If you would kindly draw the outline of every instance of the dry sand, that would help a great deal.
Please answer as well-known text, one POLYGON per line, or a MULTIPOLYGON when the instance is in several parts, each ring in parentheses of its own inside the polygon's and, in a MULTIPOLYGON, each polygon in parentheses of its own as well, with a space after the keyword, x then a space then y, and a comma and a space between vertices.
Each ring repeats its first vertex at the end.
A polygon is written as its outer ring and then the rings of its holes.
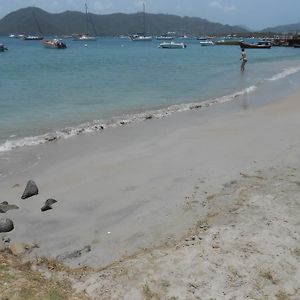
POLYGON ((163 120, 155 120, 136 125, 132 125, 51 145, 32 148, 28 152, 41 158, 39 164, 16 175, 9 176, 0 183, 1 198, 20 206, 19 210, 10 211, 6 214, 14 220, 16 229, 8 235, 13 242, 37 243, 40 247, 31 251, 31 256, 47 256, 53 258, 63 258, 64 263, 74 266, 90 265, 97 270, 79 280, 72 278, 76 288, 97 299, 300 299, 299 236, 300 188, 299 184, 300 166, 299 160, 300 94, 296 94, 273 104, 238 112, 221 113, 210 109, 179 114, 163 120), (35 179, 42 193, 38 196, 25 200, 18 200, 28 179, 35 179), (40 208, 47 197, 53 197, 59 201, 52 211, 41 213, 40 208), (65 258, 88 245, 92 247, 90 251, 70 260, 65 258), (97 269, 122 258, 121 262, 113 264, 101 271, 97 269))

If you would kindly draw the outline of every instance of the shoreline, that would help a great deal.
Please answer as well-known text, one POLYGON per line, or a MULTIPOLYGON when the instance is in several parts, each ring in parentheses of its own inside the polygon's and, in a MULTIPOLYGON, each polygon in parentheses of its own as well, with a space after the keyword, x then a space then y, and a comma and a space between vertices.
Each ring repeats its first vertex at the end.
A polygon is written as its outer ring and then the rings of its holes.
POLYGON ((267 166, 290 147, 297 147, 296 139, 298 132, 299 93, 281 101, 264 106, 237 112, 222 114, 222 111, 212 110, 210 116, 200 111, 193 111, 152 122, 104 131, 100 138, 97 134, 78 137, 61 143, 33 148, 29 150, 30 155, 40 157, 39 163, 32 168, 3 180, 0 183, 3 199, 19 206, 19 210, 10 211, 6 214, 15 221, 15 230, 8 234, 15 243, 37 243, 40 247, 33 250, 30 256, 46 256, 52 258, 67 257, 74 252, 89 246, 92 250, 74 259, 64 259, 64 263, 71 266, 88 265, 99 266, 107 265, 125 254, 130 255, 140 248, 158 245, 166 240, 175 238, 190 228, 199 217, 206 214, 206 208, 195 205, 190 198, 200 190, 212 195, 226 183, 238 179, 241 171, 250 173, 259 167, 263 168, 267 166), (40 195, 25 200, 18 200, 28 179, 34 179, 39 186, 40 195), (40 213, 40 208, 48 197, 59 200, 52 211, 40 213))
POLYGON ((125 126, 127 125, 140 123, 145 121, 169 117, 175 114, 195 110, 206 108, 219 104, 224 104, 238 101, 249 95, 255 97, 254 93, 259 89, 263 83, 269 83, 284 79, 291 75, 299 73, 300 67, 289 67, 270 77, 237 91, 219 97, 206 100, 170 105, 164 108, 152 109, 135 113, 126 113, 122 115, 112 117, 108 119, 98 120, 94 120, 76 125, 53 130, 39 135, 16 138, 14 135, 7 138, 5 142, 2 141, 0 145, 0 155, 15 149, 19 149, 25 147, 29 147, 52 143, 58 141, 72 138, 79 135, 97 132, 107 129, 125 126))

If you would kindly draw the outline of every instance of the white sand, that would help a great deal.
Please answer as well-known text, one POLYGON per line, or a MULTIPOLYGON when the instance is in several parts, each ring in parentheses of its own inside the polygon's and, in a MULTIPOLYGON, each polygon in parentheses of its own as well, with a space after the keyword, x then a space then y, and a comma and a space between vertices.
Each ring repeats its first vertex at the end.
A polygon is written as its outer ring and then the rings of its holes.
MULTIPOLYGON (((203 203, 203 196, 217 193, 225 183, 239 179, 241 171, 251 174, 260 169, 297 164, 299 158, 300 98, 298 94, 279 102, 260 108, 225 113, 213 108, 178 114, 163 120, 152 120, 141 124, 128 126, 86 136, 82 136, 55 144, 29 148, 25 152, 41 158, 38 164, 16 175, 7 177, 0 182, 1 200, 19 205, 20 209, 6 213, 15 221, 15 230, 9 234, 13 242, 39 243, 40 248, 33 251, 32 255, 56 257, 82 248, 87 245, 91 245, 92 252, 84 253, 78 258, 64 261, 71 265, 86 264, 96 267, 103 266, 125 255, 130 255, 142 247, 152 247, 166 241, 172 242, 200 219, 205 218, 212 208, 203 203), (25 200, 19 200, 28 179, 34 179, 39 187, 41 195, 25 200), (40 209, 47 198, 54 198, 59 201, 50 212, 41 213, 40 209), (16 183, 22 186, 12 188, 16 183)), ((223 233, 220 227, 215 231, 223 233)))

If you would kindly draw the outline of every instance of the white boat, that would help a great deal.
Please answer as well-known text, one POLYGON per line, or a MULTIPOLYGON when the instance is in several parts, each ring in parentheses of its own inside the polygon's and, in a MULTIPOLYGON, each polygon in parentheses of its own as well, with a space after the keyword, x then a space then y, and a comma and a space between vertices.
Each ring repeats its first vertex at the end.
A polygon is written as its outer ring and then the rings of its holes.
POLYGON ((146 33, 146 22, 145 3, 143 3, 143 33, 141 34, 135 34, 128 37, 133 41, 138 42, 148 41, 152 41, 152 36, 147 36, 146 33))
POLYGON ((42 31, 38 21, 33 11, 33 18, 35 23, 38 30, 38 33, 40 34, 34 35, 23 35, 22 38, 23 40, 30 41, 36 41, 43 40, 42 31))
MULTIPOLYGON (((87 33, 77 34, 73 36, 73 41, 82 41, 86 42, 91 41, 96 41, 97 38, 95 36, 91 36, 89 33, 89 17, 88 12, 87 3, 85 3, 85 7, 86 25, 86 29, 87 33)), ((94 30, 95 32, 95 27, 94 30)))
POLYGON ((43 36, 37 35, 25 35, 24 37, 23 35, 23 40, 30 41, 34 41, 43 40, 43 36))
POLYGON ((215 44, 213 41, 209 40, 201 40, 200 43, 201 46, 214 46, 215 44))
POLYGON ((183 49, 187 47, 186 44, 182 43, 168 42, 164 42, 159 45, 159 48, 166 49, 183 49))
POLYGON ((55 39, 51 40, 45 40, 41 43, 43 44, 45 48, 52 49, 66 49, 67 47, 65 43, 63 43, 63 41, 59 39, 55 39))
POLYGON ((92 36, 88 35, 90 34, 83 33, 85 34, 78 34, 73 37, 73 41, 96 41, 96 37, 92 36))
POLYGON ((152 37, 151 36, 139 35, 134 35, 130 36, 130 39, 133 41, 152 41, 152 37))
POLYGON ((167 36, 163 35, 161 36, 156 36, 156 40, 172 40, 175 38, 171 36, 167 36))

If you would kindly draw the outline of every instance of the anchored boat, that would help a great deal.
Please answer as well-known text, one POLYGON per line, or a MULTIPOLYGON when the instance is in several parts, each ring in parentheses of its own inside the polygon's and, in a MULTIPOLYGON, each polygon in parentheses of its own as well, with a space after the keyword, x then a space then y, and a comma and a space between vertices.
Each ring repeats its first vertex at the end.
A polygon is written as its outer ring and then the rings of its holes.
POLYGON ((187 45, 183 43, 168 42, 164 42, 159 45, 159 48, 166 49, 183 49, 187 47, 187 45))
POLYGON ((259 42, 255 44, 251 44, 243 42, 241 42, 240 45, 241 48, 244 49, 270 49, 272 46, 270 42, 259 42))
POLYGON ((201 46, 214 46, 215 44, 213 41, 209 40, 201 40, 200 43, 201 46))
POLYGON ((139 35, 135 34, 137 35, 131 35, 130 38, 132 41, 152 41, 152 37, 151 36, 139 35))
POLYGON ((54 39, 52 40, 45 40, 42 42, 45 48, 54 49, 66 49, 67 47, 65 43, 63 43, 63 41, 59 39, 54 39))
POLYGON ((145 3, 143 3, 143 32, 142 34, 138 34, 132 35, 130 37, 131 40, 137 42, 135 41, 139 42, 148 41, 152 41, 152 36, 147 36, 146 33, 146 18, 145 7, 145 3))
MULTIPOLYGON (((88 11, 87 3, 85 3, 85 8, 86 26, 86 33, 77 34, 73 36, 73 41, 82 41, 86 42, 91 41, 96 41, 96 37, 89 34, 89 23, 90 23, 88 11)), ((96 31, 93 23, 92 23, 94 30, 95 31, 96 31)))
POLYGON ((0 44, 0 52, 3 52, 8 50, 9 49, 2 44, 0 44))

